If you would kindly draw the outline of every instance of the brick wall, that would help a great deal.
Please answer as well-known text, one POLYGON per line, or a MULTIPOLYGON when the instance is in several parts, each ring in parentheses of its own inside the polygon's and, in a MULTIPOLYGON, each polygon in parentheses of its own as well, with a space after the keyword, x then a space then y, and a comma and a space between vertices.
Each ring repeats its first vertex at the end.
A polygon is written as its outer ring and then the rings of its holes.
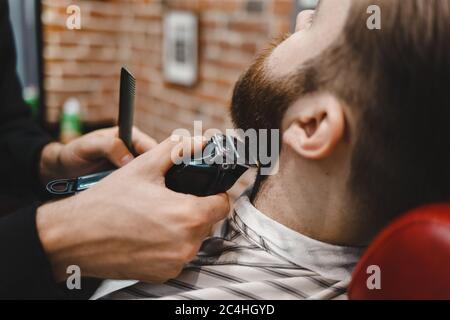
POLYGON ((290 30, 292 0, 109 0, 97 1, 43 0, 44 47, 46 104, 46 120, 50 123, 57 123, 62 104, 68 97, 75 96, 81 101, 83 108, 83 120, 89 123, 116 121, 118 100, 119 74, 121 65, 127 65, 137 78, 136 123, 143 130, 159 140, 164 139, 176 128, 186 128, 193 131, 193 120, 203 120, 203 128, 231 128, 228 111, 231 92, 235 82, 261 48, 273 37, 290 30), (165 12, 172 9, 190 10, 198 14, 200 21, 199 81, 193 88, 187 88, 165 83, 162 74, 162 18, 165 12), (66 6, 76 4, 81 8, 82 30, 66 30, 66 6))

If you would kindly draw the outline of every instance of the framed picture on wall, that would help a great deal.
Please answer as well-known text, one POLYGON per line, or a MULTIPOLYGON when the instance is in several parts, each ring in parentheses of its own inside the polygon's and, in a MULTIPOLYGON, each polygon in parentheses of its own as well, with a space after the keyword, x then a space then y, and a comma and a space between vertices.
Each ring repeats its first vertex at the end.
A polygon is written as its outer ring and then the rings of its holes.
POLYGON ((192 86, 196 84, 198 77, 198 18, 194 13, 186 11, 171 11, 166 14, 164 18, 163 37, 163 57, 164 75, 166 82, 186 86, 192 86))

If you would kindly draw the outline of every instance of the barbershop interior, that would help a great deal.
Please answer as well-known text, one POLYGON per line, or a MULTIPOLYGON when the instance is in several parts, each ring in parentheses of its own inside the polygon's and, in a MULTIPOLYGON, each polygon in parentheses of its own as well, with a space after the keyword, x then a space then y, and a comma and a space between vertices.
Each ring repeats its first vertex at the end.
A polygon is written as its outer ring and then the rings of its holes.
MULTIPOLYGON (((14 42, 15 54, 0 54, 1 69, 14 61, 21 98, 10 98, 15 88, 10 74, 2 76, 0 90, 8 91, 8 99, 1 98, 0 145, 8 151, 2 173, 13 187, 2 187, 0 197, 0 253, 11 261, 0 268, 0 299, 205 300, 450 300, 450 188, 441 182, 449 178, 450 98, 439 92, 441 84, 450 79, 450 47, 442 39, 450 34, 450 0, 411 0, 411 7, 400 9, 400 0, 373 0, 361 10, 362 2, 323 0, 0 0, 0 44, 5 53, 14 42), (192 147, 200 154, 186 154, 187 139, 203 135, 202 146, 192 147), (256 131, 255 140, 230 135, 237 129, 256 131), (12 103, 21 99, 23 119, 16 115, 12 103), (403 23, 408 13, 424 26, 403 23), (427 136, 410 136, 420 123, 427 136), (260 131, 277 132, 261 143, 260 131), (423 101, 431 102, 426 107, 408 108, 423 101), (37 274, 25 269, 24 264, 36 266, 37 274), (419 153, 413 145, 430 147, 419 153), (173 164, 175 154, 184 161, 173 164), (401 116, 411 111, 411 120, 401 116), (392 109, 376 110, 381 105, 392 109)), ((269 316, 271 308, 252 310, 269 316)), ((186 315, 204 311, 184 309, 180 310, 186 315)))

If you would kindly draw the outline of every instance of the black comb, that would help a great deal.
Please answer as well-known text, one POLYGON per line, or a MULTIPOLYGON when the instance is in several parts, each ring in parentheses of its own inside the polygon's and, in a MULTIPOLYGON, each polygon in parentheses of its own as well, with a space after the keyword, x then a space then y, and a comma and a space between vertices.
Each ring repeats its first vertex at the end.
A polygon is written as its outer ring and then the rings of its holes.
MULTIPOLYGON (((132 154, 136 155, 136 154, 132 144, 132 133, 134 113, 134 103, 135 97, 136 81, 134 77, 124 66, 121 70, 120 89, 119 116, 119 137, 125 144, 132 154)), ((91 187, 113 172, 112 170, 98 173, 73 179, 61 179, 49 182, 47 186, 47 191, 54 196, 66 196, 78 193, 91 187)))
POLYGON ((121 70, 120 89, 119 116, 118 123, 119 121, 119 137, 125 144, 130 151, 135 155, 136 155, 132 142, 132 132, 134 116, 134 105, 136 86, 136 80, 132 74, 123 66, 121 70))

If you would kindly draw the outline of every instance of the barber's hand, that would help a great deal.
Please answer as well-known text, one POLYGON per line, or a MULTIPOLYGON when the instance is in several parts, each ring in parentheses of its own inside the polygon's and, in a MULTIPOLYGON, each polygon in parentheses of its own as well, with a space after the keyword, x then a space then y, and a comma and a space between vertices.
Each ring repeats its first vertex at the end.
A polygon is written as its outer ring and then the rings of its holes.
MULTIPOLYGON (((178 275, 185 263, 189 262, 196 254, 204 238, 208 236, 214 224, 226 217, 229 211, 228 196, 224 194, 202 198, 173 192, 165 187, 165 174, 172 166, 171 153, 180 154, 182 149, 194 151, 191 147, 191 139, 175 141, 169 139, 106 178, 91 189, 66 200, 45 205, 38 209, 37 226, 40 238, 52 264, 56 278, 61 281, 67 277, 66 268, 70 265, 78 265, 81 269, 82 276, 117 279, 134 279, 149 282, 163 282, 178 275)), ((197 150, 205 143, 197 143, 197 150)))
MULTIPOLYGON (((40 174, 41 180, 44 184, 54 179, 76 177, 96 172, 107 168, 111 164, 117 167, 121 167, 127 164, 134 159, 133 155, 130 153, 124 143, 118 137, 118 127, 96 131, 81 137, 65 145, 58 143, 53 143, 46 146, 41 153, 40 166, 40 174)), ((133 127, 133 146, 138 154, 145 153, 157 144, 154 140, 137 129, 133 127)))

